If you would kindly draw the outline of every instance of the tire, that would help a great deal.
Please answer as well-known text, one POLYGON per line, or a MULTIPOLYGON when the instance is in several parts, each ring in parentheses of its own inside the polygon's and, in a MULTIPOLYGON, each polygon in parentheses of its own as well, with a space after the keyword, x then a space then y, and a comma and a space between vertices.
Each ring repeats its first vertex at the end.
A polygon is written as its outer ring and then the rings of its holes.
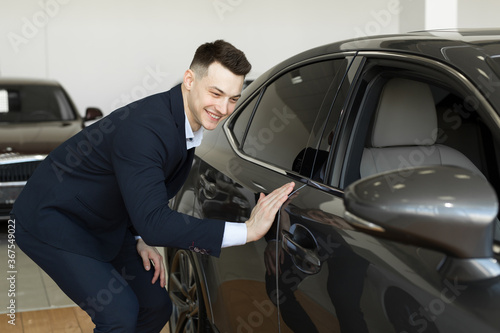
POLYGON ((169 323, 171 333, 194 333, 211 332, 206 330, 207 325, 204 301, 197 272, 196 272, 193 260, 192 255, 189 251, 179 250, 173 254, 169 268, 169 273, 168 290, 173 306, 172 314, 169 323))

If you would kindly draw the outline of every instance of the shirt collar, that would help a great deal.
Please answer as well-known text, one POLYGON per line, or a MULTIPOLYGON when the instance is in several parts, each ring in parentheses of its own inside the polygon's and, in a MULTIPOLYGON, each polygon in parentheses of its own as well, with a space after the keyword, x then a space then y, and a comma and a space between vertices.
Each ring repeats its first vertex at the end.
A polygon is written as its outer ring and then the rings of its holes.
POLYGON ((198 147, 201 144, 203 136, 203 127, 202 127, 197 131, 193 133, 192 129, 189 122, 186 113, 185 115, 185 127, 186 141, 186 145, 188 150, 192 148, 198 147))

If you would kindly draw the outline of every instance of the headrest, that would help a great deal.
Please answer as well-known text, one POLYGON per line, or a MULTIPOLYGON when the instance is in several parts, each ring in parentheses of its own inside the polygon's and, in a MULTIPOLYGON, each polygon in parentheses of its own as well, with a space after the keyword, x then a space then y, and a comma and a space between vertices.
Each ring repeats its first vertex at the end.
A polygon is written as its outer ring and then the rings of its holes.
POLYGON ((375 116, 371 139, 371 147, 378 147, 420 145, 434 145, 437 134, 437 118, 434 100, 430 89, 428 85, 424 83, 406 79, 396 78, 388 81, 382 91, 375 116))

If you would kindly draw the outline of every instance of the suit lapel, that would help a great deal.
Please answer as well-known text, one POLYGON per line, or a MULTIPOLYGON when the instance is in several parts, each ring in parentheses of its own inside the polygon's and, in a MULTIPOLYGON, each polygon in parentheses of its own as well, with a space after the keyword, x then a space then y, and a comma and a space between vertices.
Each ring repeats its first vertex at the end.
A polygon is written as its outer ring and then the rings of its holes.
POLYGON ((168 189, 169 196, 171 197, 177 193, 184 183, 190 171, 194 155, 194 148, 187 151, 186 144, 185 119, 184 107, 181 89, 180 85, 179 85, 171 89, 170 110, 171 111, 175 121, 178 133, 178 144, 182 146, 180 150, 181 152, 181 157, 172 173, 172 177, 169 177, 170 181, 166 184, 168 189))

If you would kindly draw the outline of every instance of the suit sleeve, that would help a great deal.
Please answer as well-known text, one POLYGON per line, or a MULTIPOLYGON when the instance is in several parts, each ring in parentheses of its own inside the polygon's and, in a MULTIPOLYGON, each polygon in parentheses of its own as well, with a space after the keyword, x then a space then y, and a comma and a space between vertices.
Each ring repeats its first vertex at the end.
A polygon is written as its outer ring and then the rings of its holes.
POLYGON ((172 163, 179 163, 181 153, 180 149, 185 149, 185 143, 180 141, 177 129, 173 120, 167 117, 150 115, 135 118, 119 128, 113 141, 112 161, 119 187, 128 213, 135 229, 148 245, 174 247, 186 249, 195 249, 219 257, 224 229, 224 221, 205 219, 199 219, 171 210, 168 205, 169 194, 165 183, 172 176, 164 171, 173 170, 172 163))

